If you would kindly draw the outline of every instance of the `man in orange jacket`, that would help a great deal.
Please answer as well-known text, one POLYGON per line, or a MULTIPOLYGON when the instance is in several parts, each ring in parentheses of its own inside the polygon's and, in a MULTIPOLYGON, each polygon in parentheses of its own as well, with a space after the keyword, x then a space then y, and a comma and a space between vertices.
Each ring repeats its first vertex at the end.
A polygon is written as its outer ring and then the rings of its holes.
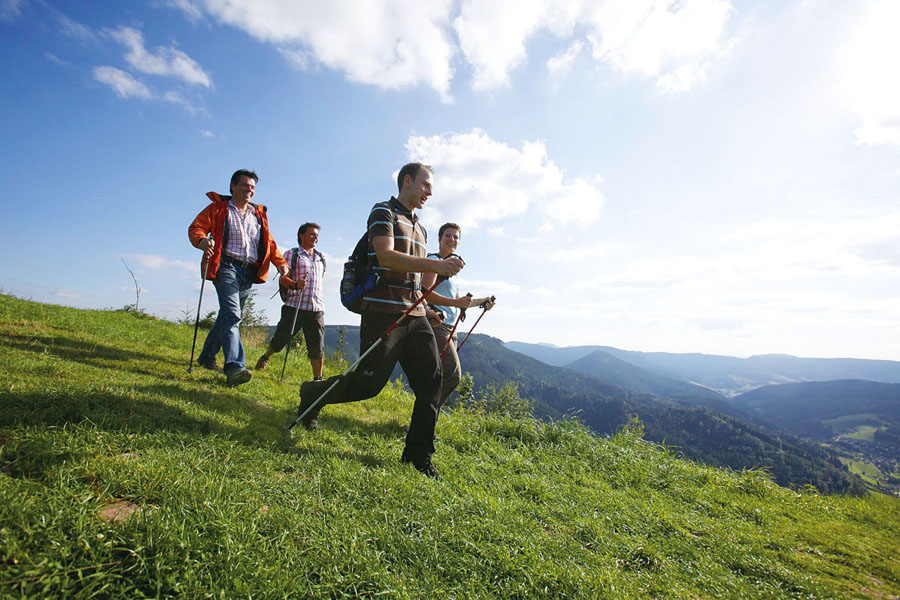
POLYGON ((265 206, 251 202, 259 178, 256 173, 248 170, 238 170, 232 176, 230 183, 231 196, 221 196, 213 191, 208 193, 211 204, 197 215, 188 230, 190 242, 196 247, 204 251, 204 277, 214 282, 219 302, 218 316, 206 339, 197 361, 199 366, 218 371, 215 358, 220 348, 224 351, 226 385, 234 386, 249 382, 252 373, 245 367, 245 357, 240 335, 241 312, 253 283, 265 283, 271 262, 283 277, 289 273, 289 266, 280 253, 270 234, 265 206))

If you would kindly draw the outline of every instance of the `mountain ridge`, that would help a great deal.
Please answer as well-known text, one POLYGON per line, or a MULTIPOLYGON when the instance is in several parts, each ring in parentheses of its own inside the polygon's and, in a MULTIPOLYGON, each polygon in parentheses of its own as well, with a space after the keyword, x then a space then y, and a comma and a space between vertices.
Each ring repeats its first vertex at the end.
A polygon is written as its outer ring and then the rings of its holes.
POLYGON ((697 353, 676 353, 629 351, 607 346, 582 346, 551 348, 539 345, 513 341, 504 343, 509 348, 552 365, 562 366, 597 350, 601 350, 625 362, 655 373, 710 388, 730 397, 766 385, 806 381, 848 379, 856 378, 887 383, 900 383, 900 361, 850 358, 806 358, 783 354, 759 354, 747 358, 697 353))

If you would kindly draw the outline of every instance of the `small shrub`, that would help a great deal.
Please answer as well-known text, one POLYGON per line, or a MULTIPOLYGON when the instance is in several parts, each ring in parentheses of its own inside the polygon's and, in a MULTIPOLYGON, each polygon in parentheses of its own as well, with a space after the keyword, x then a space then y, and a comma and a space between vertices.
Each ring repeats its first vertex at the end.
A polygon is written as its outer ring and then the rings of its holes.
POLYGON ((518 385, 513 382, 507 382, 498 389, 493 384, 486 387, 482 397, 475 404, 481 407, 485 412, 506 415, 516 418, 533 417, 534 400, 523 398, 519 395, 518 385))
POLYGON ((344 350, 346 346, 346 327, 339 327, 337 331, 338 338, 337 338, 334 356, 334 362, 340 365, 344 363, 344 350))
POLYGON ((266 316, 257 306, 255 300, 257 290, 251 290, 241 310, 241 332, 242 342, 251 346, 261 346, 265 344, 268 331, 268 324, 266 316))
POLYGON ((196 325, 201 329, 211 329, 217 317, 217 311, 213 310, 208 312, 197 321, 197 315, 189 306, 181 310, 181 315, 174 320, 177 324, 193 327, 196 325))
POLYGON ((468 407, 472 405, 474 401, 474 379, 470 373, 467 372, 462 375, 456 391, 456 398, 455 403, 459 405, 468 407))

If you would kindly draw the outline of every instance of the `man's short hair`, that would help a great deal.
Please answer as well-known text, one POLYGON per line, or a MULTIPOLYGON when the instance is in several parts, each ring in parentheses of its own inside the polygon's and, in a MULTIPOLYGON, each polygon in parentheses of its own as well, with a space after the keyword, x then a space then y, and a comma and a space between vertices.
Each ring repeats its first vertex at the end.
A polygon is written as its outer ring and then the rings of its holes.
POLYGON ((312 228, 319 229, 320 231, 321 227, 316 223, 312 222, 308 222, 301 225, 298 229, 297 236, 299 241, 300 235, 305 234, 308 228, 312 228))
POLYGON ((461 228, 457 223, 448 222, 440 227, 439 232, 439 239, 442 238, 444 232, 448 229, 455 229, 461 234, 461 228))
POLYGON ((237 171, 232 175, 229 186, 229 191, 231 191, 234 185, 235 185, 240 181, 241 177, 245 176, 252 179, 257 183, 259 178, 257 174, 253 171, 245 169, 242 169, 237 171))
POLYGON ((429 165, 418 162, 410 163, 403 166, 400 171, 397 178, 398 192, 402 190, 402 184, 404 179, 408 174, 412 180, 415 180, 420 170, 425 169, 432 173, 433 173, 433 168, 429 165))

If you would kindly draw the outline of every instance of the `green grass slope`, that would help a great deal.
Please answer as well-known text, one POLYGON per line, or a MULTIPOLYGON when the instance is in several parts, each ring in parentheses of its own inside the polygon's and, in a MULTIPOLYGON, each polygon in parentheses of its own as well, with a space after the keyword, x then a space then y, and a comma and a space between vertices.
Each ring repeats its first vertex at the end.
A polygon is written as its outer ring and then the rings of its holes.
POLYGON ((192 329, 124 312, 87 311, 38 304, 0 295, 0 561, 0 598, 888 598, 900 594, 900 501, 886 497, 849 498, 794 492, 774 485, 760 473, 739 473, 693 464, 641 439, 637 426, 604 440, 573 422, 544 423, 461 409, 440 416, 436 460, 444 478, 434 482, 398 460, 413 399, 395 384, 372 401, 325 408, 319 431, 282 438, 281 427, 295 412, 297 383, 309 375, 303 360, 292 360, 285 383, 278 383, 276 367, 236 390, 228 389, 209 371, 186 373, 192 329), (120 511, 104 518, 111 505, 120 511))

